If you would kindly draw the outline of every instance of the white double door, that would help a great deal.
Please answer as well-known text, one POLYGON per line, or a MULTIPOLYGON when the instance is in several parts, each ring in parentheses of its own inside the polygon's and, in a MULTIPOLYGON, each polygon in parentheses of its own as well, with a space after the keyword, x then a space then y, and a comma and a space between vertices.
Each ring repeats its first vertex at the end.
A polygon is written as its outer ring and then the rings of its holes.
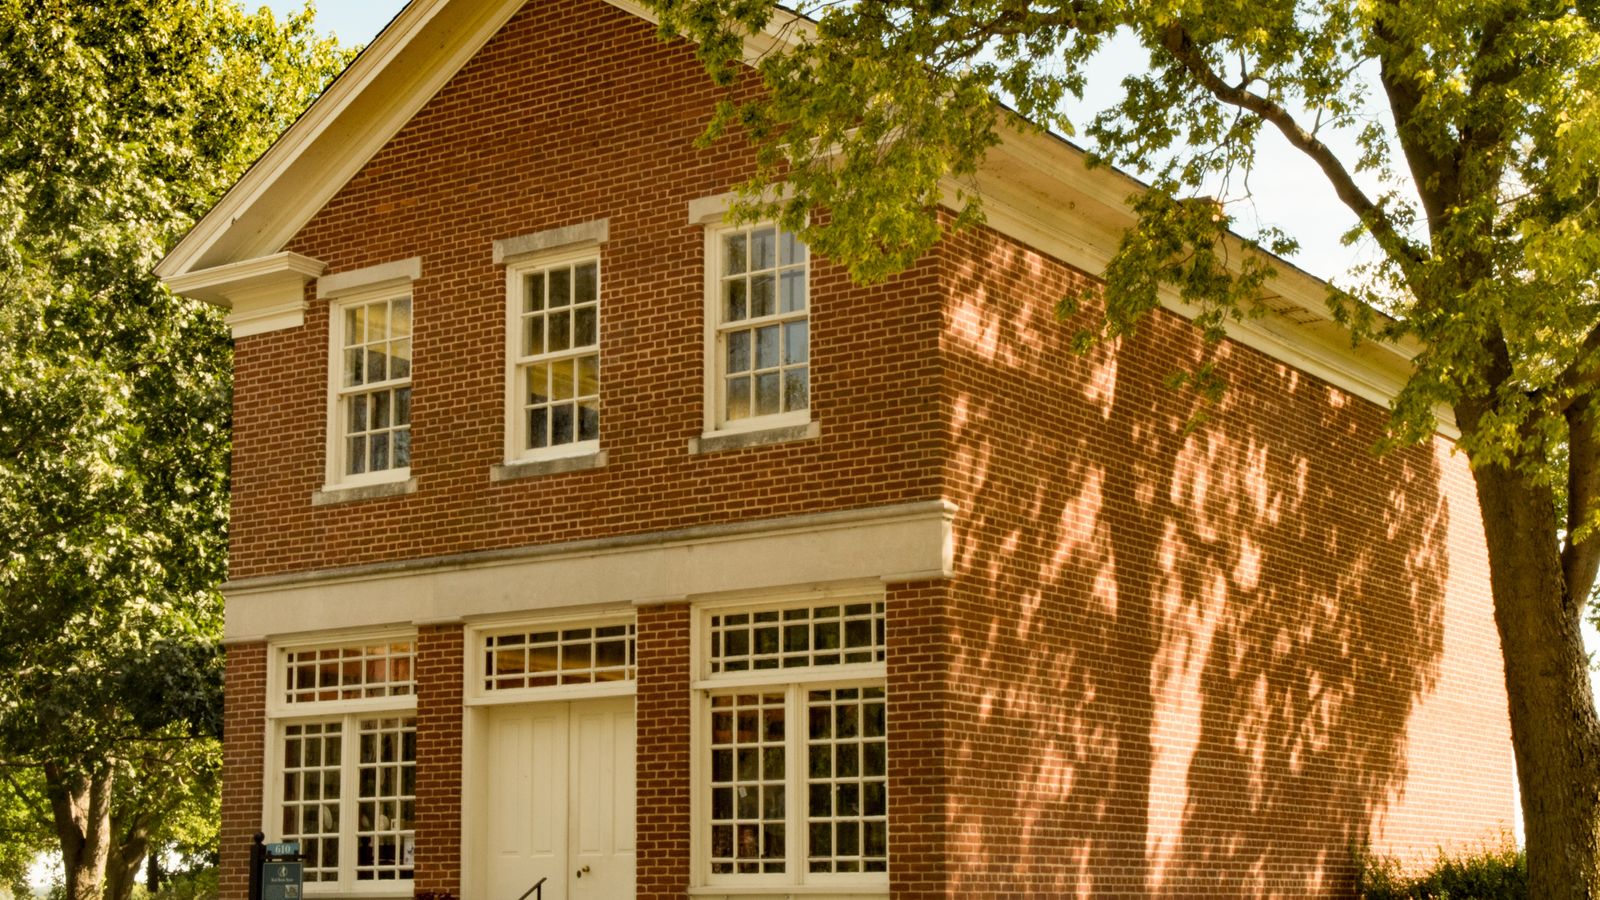
POLYGON ((483 806, 487 813, 482 880, 488 892, 481 900, 516 900, 543 877, 543 900, 624 900, 635 896, 635 723, 632 697, 564 702, 548 702, 491 708, 488 714, 483 806))

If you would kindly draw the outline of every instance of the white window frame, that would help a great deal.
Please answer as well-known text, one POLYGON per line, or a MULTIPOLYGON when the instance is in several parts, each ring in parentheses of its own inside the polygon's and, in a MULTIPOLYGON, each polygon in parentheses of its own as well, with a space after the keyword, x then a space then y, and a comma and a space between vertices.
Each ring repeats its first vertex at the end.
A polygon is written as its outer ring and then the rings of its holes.
MULTIPOLYGON (((582 245, 520 258, 506 264, 506 358, 504 406, 505 428, 504 459, 508 465, 596 454, 601 446, 601 438, 533 449, 526 448, 526 418, 521 400, 523 392, 519 377, 524 366, 536 363, 573 359, 590 354, 568 350, 523 357, 521 353, 522 328, 521 324, 526 276, 539 271, 590 262, 596 266, 596 343, 592 345, 594 355, 601 358, 605 313, 604 290, 599 243, 587 243, 582 245)), ((597 389, 601 413, 600 430, 605 431, 603 357, 600 361, 597 389)), ((575 434, 579 426, 574 420, 575 434)))
MULTIPOLYGON (((887 691, 887 662, 853 663, 711 674, 710 646, 711 619, 714 615, 860 603, 884 603, 885 592, 844 588, 779 599, 730 598, 696 605, 690 639, 694 680, 691 685, 691 893, 737 896, 746 891, 803 895, 810 893, 870 897, 888 896, 889 873, 809 873, 806 851, 808 838, 807 713, 807 691, 846 688, 883 688, 887 715, 892 723, 892 703, 887 691), (785 872, 770 874, 711 874, 712 824, 710 804, 711 774, 711 697, 720 694, 772 693, 781 690, 785 697, 785 872)), ((893 787, 886 781, 889 808, 893 809, 893 787)), ((891 827, 890 867, 893 862, 891 827)))
POLYGON ((366 719, 416 718, 416 632, 390 631, 343 634, 335 638, 268 646, 267 690, 262 829, 269 841, 281 840, 286 729, 295 724, 341 722, 341 778, 338 881, 305 883, 306 896, 356 896, 364 898, 413 897, 414 878, 359 880, 355 878, 358 814, 360 720, 366 719), (413 647, 412 688, 408 695, 289 703, 286 697, 288 652, 366 644, 389 643, 407 641, 413 647))
POLYGON ((807 407, 802 409, 730 420, 726 419, 726 357, 721 284, 723 280, 723 237, 732 233, 770 227, 777 229, 781 246, 782 225, 771 221, 738 224, 723 222, 720 217, 705 224, 704 233, 704 363, 704 435, 712 436, 769 430, 809 424, 812 419, 812 400, 815 390, 812 330, 814 305, 811 287, 811 271, 813 256, 808 246, 803 269, 806 297, 804 316, 785 315, 781 311, 781 281, 774 286, 776 304, 780 311, 770 318, 774 323, 804 320, 807 324, 807 407))
POLYGON ((414 377, 416 304, 412 284, 420 275, 420 259, 415 258, 323 277, 318 284, 318 297, 329 302, 326 435, 325 446, 325 492, 407 481, 410 477, 410 466, 393 467, 377 472, 346 474, 347 448, 344 408, 343 365, 344 312, 347 307, 406 297, 411 301, 412 370, 406 378, 362 385, 359 392, 369 392, 379 387, 412 387, 414 400, 414 377))
POLYGON ((612 681, 548 686, 490 689, 485 686, 484 643, 486 637, 522 631, 557 630, 625 625, 635 625, 635 652, 637 652, 637 618, 633 608, 622 610, 604 610, 508 619, 480 622, 468 629, 465 641, 466 660, 463 669, 466 679, 464 701, 467 706, 490 706, 498 704, 546 701, 570 701, 598 698, 636 695, 638 666, 634 666, 634 677, 612 681))

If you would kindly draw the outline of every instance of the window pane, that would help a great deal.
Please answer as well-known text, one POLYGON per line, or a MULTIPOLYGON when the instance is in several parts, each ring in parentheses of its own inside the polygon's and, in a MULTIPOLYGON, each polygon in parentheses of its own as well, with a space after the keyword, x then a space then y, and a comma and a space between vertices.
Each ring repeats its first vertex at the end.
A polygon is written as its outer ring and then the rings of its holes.
POLYGON ((370 396, 373 404, 372 416, 373 428, 382 429, 390 427, 391 402, 391 394, 387 391, 380 391, 370 396))
POLYGON ((808 408, 808 374, 806 369, 801 368, 784 372, 784 410, 788 411, 804 409, 808 408))
POLYGON ((545 336, 545 317, 541 315, 527 316, 523 321, 523 339, 522 354, 526 357, 546 353, 545 336))
POLYGON ((886 742, 882 736, 864 737, 862 724, 882 720, 885 704, 883 688, 812 690, 807 693, 807 711, 811 726, 808 738, 808 872, 843 872, 887 871, 887 809, 886 742))
POLYGON ((780 244, 781 250, 780 265, 788 265, 802 263, 806 260, 806 245, 792 232, 784 231, 781 236, 780 244))
POLYGON ((346 307, 344 325, 343 344, 347 347, 357 346, 365 342, 365 307, 361 306, 346 307))
POLYGON ((401 339, 390 344, 390 377, 398 379, 403 378, 409 378, 411 369, 411 343, 409 339, 401 339))
POLYGON ((388 306, 386 302, 376 302, 366 305, 367 329, 365 339, 365 343, 381 342, 389 338, 388 319, 388 306))
POLYGON ((784 364, 789 365, 808 362, 808 323, 804 320, 784 324, 784 364))
POLYGON ((376 472, 389 469, 389 446, 388 433, 371 435, 369 439, 370 459, 370 470, 376 472))
POLYGON ((541 272, 528 275, 525 280, 524 312, 535 312, 545 309, 544 294, 545 283, 544 274, 541 272))
POLYGON ((574 303, 591 303, 597 299, 597 266, 593 263, 587 263, 575 267, 575 282, 574 303))
POLYGON ((397 425, 409 425, 411 420, 411 398, 412 392, 410 387, 401 387, 394 390, 395 404, 395 421, 397 425))
POLYGON ((573 439, 574 407, 570 404, 562 403, 551 407, 551 442, 553 446, 571 443, 573 439))
POLYGON ((728 322, 736 322, 747 318, 747 283, 743 278, 724 282, 724 320, 728 322))
POLYGON ((548 351, 554 353, 566 350, 571 346, 571 325, 572 315, 570 309, 550 313, 547 333, 548 351))
POLYGON ((805 272, 801 270, 783 272, 781 279, 781 311, 786 313, 799 311, 804 309, 806 305, 806 291, 805 272))
POLYGON ((366 431, 368 427, 368 403, 369 395, 359 394, 350 397, 346 402, 349 410, 348 423, 348 430, 353 433, 366 431))
POLYGON ((746 236, 742 233, 736 233, 725 236, 723 244, 724 275, 734 275, 744 273, 747 269, 747 243, 746 236))
POLYGON ((367 472, 366 445, 366 437, 353 437, 348 440, 347 453, 347 474, 361 474, 367 472))
POLYGON ((348 387, 356 386, 364 383, 364 350, 358 349, 347 349, 344 353, 344 373, 343 386, 348 387))
POLYGON ((548 408, 542 406, 528 410, 528 426, 527 445, 529 449, 538 449, 549 445, 548 428, 548 408))
POLYGON ((750 333, 746 331, 731 332, 727 338, 727 373, 734 374, 745 372, 750 369, 750 333))
POLYGON ((409 337, 411 333, 411 300, 409 296, 396 299, 391 303, 389 329, 391 337, 409 337))
POLYGON ((579 417, 579 431, 578 440, 583 441, 597 440, 599 435, 599 403, 594 400, 584 400, 579 403, 578 411, 579 417))
POLYGON ((548 275, 548 282, 547 303, 552 310, 570 305, 571 297, 571 274, 569 269, 562 268, 551 270, 548 275))
POLYGON ((387 373, 387 358, 381 347, 369 348, 367 352, 367 370, 368 378, 372 381, 380 381, 385 380, 389 377, 387 373))
POLYGON ((752 275, 750 283, 751 299, 750 306, 751 317, 756 317, 772 315, 776 312, 776 302, 773 276, 770 274, 752 275))
POLYGON ((779 413, 779 375, 774 373, 756 376, 756 415, 767 415, 779 413))
POLYGON ((409 429, 405 429, 394 432, 394 462, 395 468, 405 468, 409 466, 410 460, 410 436, 409 429))
POLYGON ((776 264, 776 230, 771 227, 757 229, 752 232, 751 249, 751 262, 750 267, 752 271, 775 268, 776 264))
POLYGON ((408 817, 401 811, 415 802, 414 792, 415 736, 415 719, 383 718, 360 721, 362 755, 358 783, 356 837, 356 877, 361 880, 386 880, 411 878, 411 864, 401 849, 414 839, 408 817))
POLYGON ((549 401, 549 365, 541 363, 528 366, 525 374, 527 395, 527 404, 542 404, 549 401))
POLYGON ((597 343, 598 324, 598 311, 596 307, 591 306, 581 308, 575 311, 575 332, 572 344, 577 347, 590 346, 597 343))
POLYGON ((599 355, 589 355, 578 359, 578 396, 595 396, 599 394, 599 355))
POLYGON ((747 376, 727 379, 727 418, 733 420, 746 418, 750 416, 750 395, 751 379, 747 376))
POLYGON ((780 329, 776 324, 756 329, 756 369, 763 369, 773 368, 777 366, 780 358, 779 353, 780 329))

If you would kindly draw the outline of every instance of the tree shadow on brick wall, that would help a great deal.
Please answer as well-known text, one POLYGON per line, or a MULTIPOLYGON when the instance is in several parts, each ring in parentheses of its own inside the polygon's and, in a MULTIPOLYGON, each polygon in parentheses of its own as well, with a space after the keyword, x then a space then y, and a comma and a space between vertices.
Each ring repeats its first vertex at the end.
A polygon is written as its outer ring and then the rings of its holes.
POLYGON ((950 681, 958 710, 949 733, 949 884, 958 891, 1024 895, 1233 896, 1348 895, 1355 875, 1350 855, 1407 789, 1410 715, 1435 686, 1441 653, 1448 511, 1440 496, 1441 469, 1430 447, 1374 457, 1386 413, 1244 347, 1205 348, 1189 326, 1164 313, 1145 321, 1137 335, 1078 358, 1064 348, 1071 329, 1052 320, 1051 301, 1073 287, 1073 273, 980 235, 961 238, 985 265, 956 271, 946 339, 953 448, 949 495, 960 507, 952 601, 950 681), (1210 356, 1230 380, 1230 390, 1205 426, 1186 431, 1196 400, 1162 385, 1167 376, 1210 356))

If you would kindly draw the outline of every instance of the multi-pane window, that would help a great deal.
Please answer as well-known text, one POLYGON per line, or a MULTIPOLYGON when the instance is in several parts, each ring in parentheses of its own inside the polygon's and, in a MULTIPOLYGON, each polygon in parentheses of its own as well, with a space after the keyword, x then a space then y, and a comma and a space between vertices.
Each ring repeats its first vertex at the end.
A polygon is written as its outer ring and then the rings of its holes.
POLYGON ((806 247, 795 234, 768 224, 716 232, 715 237, 715 354, 717 426, 725 426, 756 418, 803 412, 809 408, 809 315, 806 247))
POLYGON ((274 796, 277 812, 267 818, 273 839, 300 843, 306 882, 341 887, 411 879, 414 856, 416 730, 413 693, 414 645, 411 641, 373 641, 345 646, 282 650, 276 677, 283 686, 281 705, 275 705, 274 796))
POLYGON ((512 336, 512 458, 598 446, 600 430, 599 262, 592 257, 515 270, 512 336))
POLYGON ((285 651, 285 700, 292 703, 410 695, 414 687, 414 645, 409 641, 380 641, 368 643, 285 651))
POLYGON ((411 383, 411 297, 404 295, 347 302, 334 311, 337 324, 335 427, 338 437, 335 443, 340 478, 349 481, 371 481, 407 469, 410 463, 411 383))
POLYGON ((483 637, 483 687, 488 691, 594 684, 634 680, 636 671, 636 626, 630 622, 582 627, 522 629, 507 633, 489 634, 483 637))
POLYGON ((702 687, 705 775, 702 785, 704 881, 709 884, 886 884, 888 864, 887 700, 884 686, 886 645, 884 603, 879 599, 770 608, 715 610, 705 617, 706 654, 702 687))

